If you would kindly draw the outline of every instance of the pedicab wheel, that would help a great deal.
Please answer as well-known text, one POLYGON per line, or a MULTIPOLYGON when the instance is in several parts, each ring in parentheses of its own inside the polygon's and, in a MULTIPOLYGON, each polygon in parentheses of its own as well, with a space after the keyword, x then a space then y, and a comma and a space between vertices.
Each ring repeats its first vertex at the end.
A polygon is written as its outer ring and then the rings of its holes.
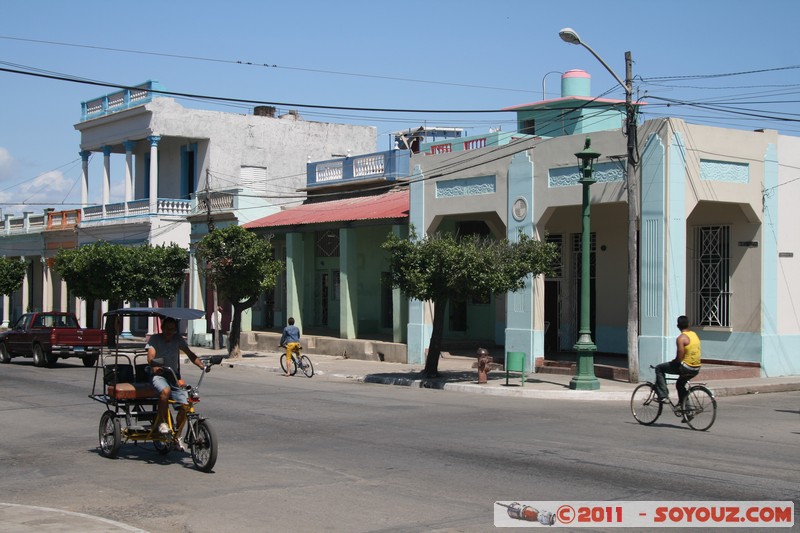
MULTIPOLYGON (((282 354, 280 358, 280 365, 283 372, 286 373, 287 371, 286 358, 286 354, 282 354)), ((294 360, 295 359, 292 359, 291 363, 292 369, 291 367, 290 375, 294 376, 295 375, 297 370, 297 366, 294 360)))
POLYGON ((647 425, 653 424, 661 414, 663 406, 658 400, 653 384, 645 383, 638 386, 633 392, 630 405, 632 415, 640 424, 647 425))
POLYGON ((197 423, 196 432, 196 437, 190 445, 192 460, 195 465, 200 471, 209 472, 213 469, 217 459, 217 439, 216 434, 213 428, 207 420, 201 420, 197 423))
POLYGON ((313 377, 314 373, 314 368, 311 359, 304 355, 301 358, 302 367, 301 368, 304 374, 309 378, 313 377))
POLYGON ((101 454, 108 458, 116 458, 122 443, 121 438, 121 430, 120 423, 114 412, 109 410, 102 415, 99 427, 99 441, 101 454))

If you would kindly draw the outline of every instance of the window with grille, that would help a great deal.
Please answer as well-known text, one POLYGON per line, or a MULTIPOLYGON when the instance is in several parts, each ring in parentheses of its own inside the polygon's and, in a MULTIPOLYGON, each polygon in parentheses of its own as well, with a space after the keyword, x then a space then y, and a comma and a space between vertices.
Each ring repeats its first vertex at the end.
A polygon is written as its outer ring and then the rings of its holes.
POLYGON ((339 233, 335 230, 329 230, 325 231, 320 231, 316 232, 316 253, 317 257, 339 257, 339 233))
MULTIPOLYGON (((578 280, 581 276, 582 248, 582 234, 578 233, 579 234, 572 234, 572 248, 573 266, 574 278, 578 280)), ((590 237, 590 279, 595 279, 595 274, 596 256, 595 252, 596 244, 596 233, 591 232, 590 237)))
POLYGON ((694 228, 695 253, 694 262, 694 321, 697 325, 730 327, 730 226, 703 226, 694 228))

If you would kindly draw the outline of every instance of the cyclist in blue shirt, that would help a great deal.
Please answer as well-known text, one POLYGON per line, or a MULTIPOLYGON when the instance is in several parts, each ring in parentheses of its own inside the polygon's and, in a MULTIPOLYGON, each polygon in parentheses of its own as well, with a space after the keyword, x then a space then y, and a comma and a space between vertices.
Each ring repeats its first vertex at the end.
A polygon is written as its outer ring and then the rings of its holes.
POLYGON ((294 350, 300 347, 300 340, 301 334, 299 328, 294 325, 295 321, 293 317, 288 318, 288 324, 284 329, 280 341, 280 346, 284 346, 286 349, 286 376, 291 376, 290 371, 290 365, 292 353, 294 350))

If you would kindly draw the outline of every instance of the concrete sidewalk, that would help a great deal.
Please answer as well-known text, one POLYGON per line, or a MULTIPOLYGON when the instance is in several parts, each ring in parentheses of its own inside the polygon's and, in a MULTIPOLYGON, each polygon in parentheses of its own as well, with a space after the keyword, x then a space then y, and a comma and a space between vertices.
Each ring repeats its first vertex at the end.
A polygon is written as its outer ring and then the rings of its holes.
MULTIPOLYGON (((571 375, 543 373, 527 374, 523 384, 520 373, 510 373, 507 380, 504 370, 493 370, 488 375, 488 383, 477 384, 477 371, 473 366, 477 359, 471 357, 452 356, 440 358, 439 369, 440 377, 433 379, 422 378, 423 365, 406 364, 343 358, 339 356, 308 354, 313 362, 317 379, 343 379, 362 382, 484 394, 547 399, 628 401, 634 388, 639 385, 617 380, 598 378, 600 389, 592 391, 578 391, 570 389, 571 375)), ((794 391, 800 390, 800 376, 772 378, 748 378, 711 380, 706 383, 717 397, 760 393, 794 391)), ((268 353, 244 350, 240 359, 226 360, 223 364, 232 367, 247 367, 272 372, 282 372, 279 363, 280 352, 268 353)), ((199 348, 195 350, 198 355, 225 355, 224 351, 199 348)), ((695 382, 703 382, 701 371, 695 382)), ((298 372, 295 378, 307 379, 298 372)))

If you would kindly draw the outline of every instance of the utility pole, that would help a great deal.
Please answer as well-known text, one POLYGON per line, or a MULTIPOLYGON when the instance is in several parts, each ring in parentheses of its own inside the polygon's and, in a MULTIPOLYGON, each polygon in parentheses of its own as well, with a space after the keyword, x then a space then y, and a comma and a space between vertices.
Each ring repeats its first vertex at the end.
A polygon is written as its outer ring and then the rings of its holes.
POLYGON ((625 54, 626 74, 625 82, 626 94, 626 127, 627 149, 627 168, 628 232, 628 297, 627 344, 629 381, 635 384, 639 379, 638 337, 639 332, 638 279, 638 181, 636 173, 637 159, 637 121, 636 110, 632 100, 633 90, 632 61, 631 52, 627 50, 625 54))
MULTIPOLYGON (((215 349, 219 344, 219 340, 221 333, 221 325, 222 317, 220 316, 219 324, 214 320, 219 306, 218 301, 218 295, 216 286, 214 283, 213 291, 212 327, 214 328, 214 335, 212 341, 212 348, 215 349)), ((212 214, 212 210, 210 192, 210 172, 208 168, 206 170, 205 197, 207 216, 208 235, 215 230, 215 226, 212 214)))

